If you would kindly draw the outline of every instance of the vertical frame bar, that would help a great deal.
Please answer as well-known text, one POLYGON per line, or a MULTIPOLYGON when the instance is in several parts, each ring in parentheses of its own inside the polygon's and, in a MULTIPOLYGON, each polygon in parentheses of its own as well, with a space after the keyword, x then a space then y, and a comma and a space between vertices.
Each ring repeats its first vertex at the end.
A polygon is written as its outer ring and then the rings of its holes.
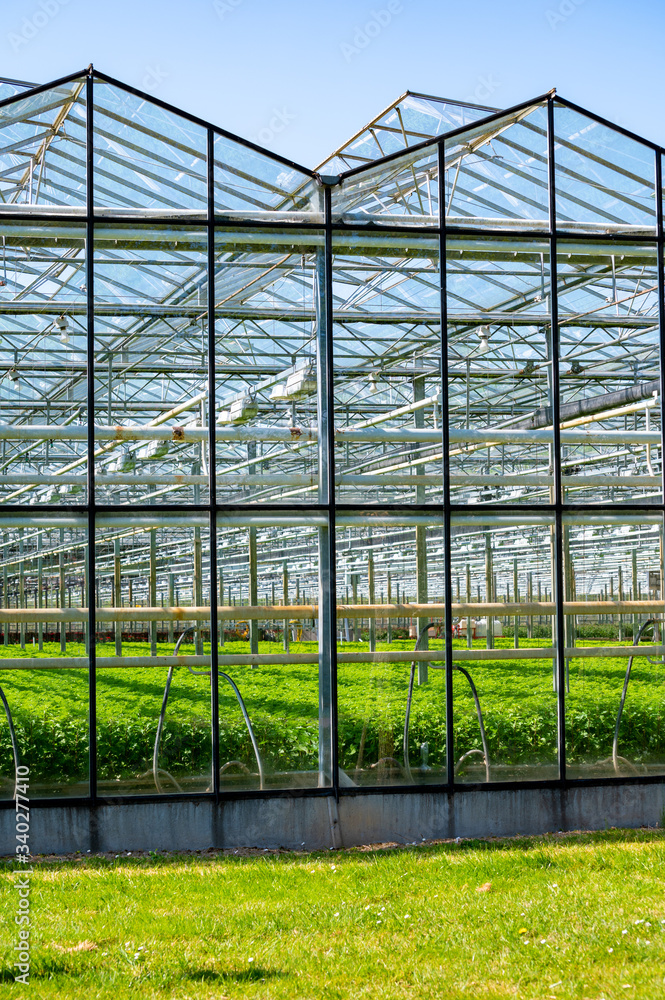
POLYGON ((559 779, 563 784, 566 777, 565 687, 566 666, 565 653, 565 641, 563 553, 563 532, 562 519, 563 501, 561 471, 560 426, 559 334, 558 323, 557 237, 556 214, 554 98, 549 96, 547 106, 548 188, 550 240, 550 289, 552 392, 553 463, 555 532, 554 575, 556 611, 556 660, 557 692, 557 719, 559 779))
POLYGON ((87 388, 87 479, 88 521, 87 580, 89 681, 89 795, 93 804, 97 798, 96 681, 95 520, 96 507, 94 466, 95 456, 95 344, 94 311, 94 153, 93 102, 94 86, 91 66, 86 79, 86 311, 87 329, 86 352, 87 388))
POLYGON ((452 618, 451 610, 453 596, 452 583, 451 518, 449 444, 449 407, 447 309, 446 197, 445 184, 445 139, 438 144, 439 244, 440 260, 440 334, 441 356, 441 419, 443 467, 444 574, 444 601, 446 704, 446 760, 447 784, 452 791, 454 787, 454 730, 453 725, 454 713, 452 680, 453 671, 452 618))
POLYGON ((214 132, 208 127, 207 134, 207 286, 208 336, 208 442, 210 561, 210 630, 211 652, 211 691, 213 788, 216 801, 219 802, 220 780, 218 658, 218 600, 223 599, 218 593, 217 551, 216 546, 217 529, 216 518, 217 503, 216 482, 216 439, 215 294, 215 240, 214 217, 214 132))
POLYGON ((337 700, 335 498, 334 476, 334 403, 332 315, 332 248, 331 191, 328 185, 323 186, 325 229, 325 241, 323 255, 317 253, 317 371, 319 502, 327 508, 328 527, 319 529, 319 759, 320 782, 329 771, 335 798, 339 799, 337 700))
MULTIPOLYGON (((661 454, 663 453, 662 444, 665 421, 665 304, 664 271, 665 263, 663 222, 662 157, 660 151, 655 151, 655 175, 657 218, 657 253, 659 328, 659 344, 660 348, 659 367, 661 407, 661 454)), ((661 460, 661 476, 662 502, 665 502, 665 460, 661 460)))

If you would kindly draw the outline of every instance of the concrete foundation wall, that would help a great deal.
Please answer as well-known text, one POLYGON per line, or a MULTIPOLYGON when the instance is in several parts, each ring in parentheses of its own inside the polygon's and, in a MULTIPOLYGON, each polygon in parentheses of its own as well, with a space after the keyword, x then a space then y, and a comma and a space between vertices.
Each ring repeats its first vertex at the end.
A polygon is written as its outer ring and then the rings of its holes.
MULTIPOLYGON (((504 836, 566 830, 661 825, 665 804, 665 784, 457 792, 454 796, 443 793, 382 794, 343 796, 337 805, 333 797, 305 797, 224 801, 217 806, 211 801, 156 802, 117 805, 32 807, 30 811, 30 846, 33 853, 140 850, 200 850, 208 848, 281 847, 293 849, 325 849, 388 841, 404 843, 437 838, 504 836)), ((15 816, 13 808, 0 810, 0 855, 15 853, 15 816)))

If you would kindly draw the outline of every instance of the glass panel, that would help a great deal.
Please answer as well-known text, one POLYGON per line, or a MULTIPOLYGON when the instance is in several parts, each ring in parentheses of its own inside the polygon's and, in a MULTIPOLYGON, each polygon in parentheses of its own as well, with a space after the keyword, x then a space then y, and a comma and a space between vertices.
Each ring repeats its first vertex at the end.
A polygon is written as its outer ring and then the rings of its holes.
POLYGON ((445 673, 443 647, 443 603, 444 543, 442 519, 436 515, 415 517, 409 515, 378 517, 368 515, 338 516, 336 547, 337 556, 338 712, 340 766, 346 776, 345 781, 359 786, 446 783, 445 673))
POLYGON ((511 229, 518 220, 523 220, 526 228, 547 228, 549 215, 547 155, 547 109, 542 105, 521 110, 484 124, 479 124, 447 141, 445 147, 446 193, 448 225, 499 227, 507 220, 512 220, 511 229))
POLYGON ((225 136, 216 135, 214 142, 215 171, 214 175, 215 215, 230 217, 234 220, 254 220, 271 222, 306 221, 323 221, 322 189, 310 175, 270 156, 225 136))
POLYGON ((97 225, 95 232, 95 360, 96 485, 98 503, 206 503, 208 498, 207 394, 208 376, 206 231, 173 226, 157 228, 122 225, 97 225))
POLYGON ((589 244, 559 243, 558 270, 559 293, 562 474, 565 499, 570 502, 660 502, 662 491, 662 457, 659 366, 659 339, 656 249, 645 244, 589 244))
POLYGON ((323 257, 323 236, 315 233, 217 230, 215 250, 216 270, 215 302, 216 328, 217 482, 219 502, 318 503, 317 388, 320 368, 317 357, 317 332, 322 320, 316 289, 322 287, 323 257))
POLYGON ((607 232, 647 231, 655 235, 656 217, 655 184, 655 154, 653 150, 592 119, 568 108, 554 104, 557 224, 560 229, 607 232))
POLYGON ((401 225, 438 226, 438 145, 418 151, 406 154, 362 171, 346 179, 339 185, 332 187, 332 221, 355 224, 401 225))
POLYGON ((79 79, 39 93, 24 97, 0 108, 0 213, 5 214, 14 209, 23 212, 29 211, 31 206, 59 208, 63 211, 84 210, 86 203, 86 134, 85 79, 79 79))
POLYGON ((209 529, 207 516, 191 516, 180 513, 99 518, 96 541, 98 785, 100 794, 146 794, 211 791, 212 785, 210 646, 210 588, 209 529))
POLYGON ((566 619, 567 675, 566 714, 567 776, 577 778, 641 776, 665 773, 665 704, 663 698, 663 670, 665 647, 663 636, 663 536, 662 515, 584 515, 566 516, 563 542, 567 612, 566 619))
MULTIPOLYGON (((219 704, 220 708, 220 783, 222 790, 321 786, 330 784, 330 769, 319 762, 331 758, 326 745, 330 730, 319 722, 319 536, 322 529, 299 518, 259 517, 251 518, 220 516, 218 520, 218 557, 220 608, 219 704)), ((324 706, 322 719, 327 717, 329 706, 324 706)), ((325 699, 325 689, 321 684, 321 696, 325 699)))
MULTIPOLYGON (((89 735, 88 715, 87 594, 86 577, 87 535, 85 518, 38 518, 21 515, 0 517, 0 583, 2 598, 0 641, 0 682, 14 726, 19 763, 30 768, 29 797, 34 798, 57 796, 84 796, 88 794, 89 735)), ((0 717, 0 798, 14 798, 14 756, 6 709, 0 717)))
POLYGON ((331 157, 316 167, 318 171, 329 174, 346 171, 363 163, 375 161, 400 150, 420 143, 430 137, 441 135, 487 116, 495 109, 442 99, 426 95, 409 93, 382 113, 331 157))
POLYGON ((553 592, 552 556, 554 526, 546 517, 519 516, 454 517, 451 544, 453 587, 454 652, 453 657, 455 772, 457 782, 484 782, 556 779, 558 775, 557 750, 557 709, 555 652, 552 638, 553 592))
POLYGON ((85 267, 85 228, 56 222, 24 223, 6 221, 0 228, 0 313, 3 319, 0 334, 0 424, 3 428, 0 458, 0 502, 16 504, 75 504, 86 503, 87 447, 87 363, 85 267))
POLYGON ((447 275, 451 498, 454 503, 485 502, 550 502, 553 496, 551 391, 552 371, 549 244, 513 239, 481 239, 449 238, 447 245, 447 275))
POLYGON ((438 239, 400 234, 361 234, 350 232, 335 234, 333 245, 334 359, 337 499, 346 502, 442 502, 442 462, 440 418, 440 284, 438 239))
POLYGON ((164 109, 113 85, 94 80, 94 205, 123 210, 122 214, 180 215, 183 211, 207 216, 207 199, 206 130, 185 118, 164 109))

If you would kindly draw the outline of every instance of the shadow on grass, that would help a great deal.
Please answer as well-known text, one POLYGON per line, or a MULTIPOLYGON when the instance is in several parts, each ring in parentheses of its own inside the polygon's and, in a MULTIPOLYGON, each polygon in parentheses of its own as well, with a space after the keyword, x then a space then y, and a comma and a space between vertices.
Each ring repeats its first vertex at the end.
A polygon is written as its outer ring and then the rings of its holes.
MULTIPOLYGON (((208 983, 253 983, 282 977, 287 974, 279 970, 252 966, 246 969, 241 969, 218 971, 202 968, 185 970, 176 978, 182 978, 193 982, 208 983)), ((51 961, 40 961, 36 967, 34 963, 30 971, 30 980, 42 979, 51 977, 64 976, 70 978, 90 974, 90 966, 73 967, 73 963, 55 960, 51 961)), ((15 970, 5 967, 0 970, 0 984, 15 981, 15 970)))
POLYGON ((287 974, 279 970, 251 966, 249 969, 237 970, 216 971, 208 969, 191 969, 183 973, 183 978, 197 982, 207 983, 254 982, 282 977, 287 974))
MULTIPOLYGON (((29 976, 30 981, 37 979, 52 978, 58 976, 77 977, 89 974, 91 967, 82 965, 77 969, 73 963, 66 960, 58 960, 40 959, 36 961, 32 959, 29 976)), ((6 968, 0 969, 0 983, 13 982, 19 970, 6 968)))

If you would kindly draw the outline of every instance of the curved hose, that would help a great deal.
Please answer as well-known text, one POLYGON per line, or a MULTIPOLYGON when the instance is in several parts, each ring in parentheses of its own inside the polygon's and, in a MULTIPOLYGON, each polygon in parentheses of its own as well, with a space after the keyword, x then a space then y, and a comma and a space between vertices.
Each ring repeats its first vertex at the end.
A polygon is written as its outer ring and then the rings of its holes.
POLYGON ((225 678, 231 686, 234 692, 244 718, 245 723, 250 737, 256 758, 259 777, 259 788, 264 789, 264 773, 263 766, 256 738, 242 697, 238 688, 230 676, 219 670, 218 676, 225 678))
MULTIPOLYGON (((403 751, 404 769, 408 783, 413 783, 413 775, 410 767, 409 756, 408 742, 410 722, 410 716, 415 675, 416 661, 411 662, 411 667, 405 715, 403 738, 403 751)), ((427 622, 420 630, 415 643, 414 652, 418 650, 422 638, 428 631, 432 623, 427 622)))
MULTIPOLYGON (((155 740, 153 754, 153 778, 158 792, 162 791, 159 779, 160 774, 166 775, 174 784, 179 792, 183 790, 176 780, 167 772, 159 768, 158 763, 159 749, 167 705, 175 664, 169 667, 155 740)), ((236 685, 229 675, 219 670, 218 675, 228 681, 233 690, 240 707, 252 744, 257 762, 260 789, 264 789, 264 772, 257 741, 242 697, 236 685)), ((200 626, 190 626, 182 632, 178 638, 173 655, 177 656, 181 645, 186 635, 197 631, 200 626)), ((188 670, 194 675, 211 677, 211 671, 195 671, 188 664, 188 670)))
MULTIPOLYGON (((618 755, 618 744, 620 724, 624 707, 634 658, 634 653, 628 661, 624 682, 621 699, 616 721, 612 751, 612 760, 615 773, 619 775, 619 759, 630 764, 626 759, 618 755)), ((634 645, 638 646, 643 634, 651 626, 656 624, 656 619, 647 619, 641 626, 634 641, 634 645)))
POLYGON ((18 770, 20 763, 20 759, 17 740, 12 718, 8 702, 2 688, 0 688, 0 700, 2 701, 9 727, 14 759, 15 769, 15 776, 14 799, 16 798, 16 790, 18 782, 18 770))
MULTIPOLYGON (((487 783, 491 780, 490 773, 490 761, 482 712, 476 687, 469 673, 465 668, 453 665, 452 669, 463 674, 469 683, 474 700, 479 726, 485 764, 486 778, 487 783)), ((409 782, 414 783, 409 761, 408 743, 410 720, 410 715, 415 675, 416 660, 411 663, 410 677, 404 728, 403 742, 404 769, 409 782)), ((438 623, 427 622, 421 629, 417 638, 414 651, 418 650, 421 639, 433 625, 438 623)), ((464 754, 456 764, 455 769, 456 774, 464 760, 473 754, 480 754, 479 749, 464 754)))
MULTIPOLYGON (((483 718, 479 699, 475 685, 469 673, 465 668, 458 666, 453 666, 453 669, 463 674, 467 679, 470 685, 475 704, 479 726, 485 762, 486 777, 486 781, 490 783, 490 763, 483 718)), ((469 754, 465 754, 458 762, 455 770, 457 771, 462 761, 469 754)))
MULTIPOLYGON (((154 782, 158 792, 161 793, 162 789, 159 779, 160 774, 166 775, 173 783, 178 791, 184 791, 174 777, 167 772, 159 768, 158 763, 159 748, 161 740, 161 736, 164 723, 166 710, 174 670, 176 663, 169 667, 158 724, 153 751, 153 765, 152 770, 154 782)), ((175 646, 173 656, 177 656, 181 645, 186 635, 197 630, 198 626, 192 626, 184 630, 179 636, 175 646)))

